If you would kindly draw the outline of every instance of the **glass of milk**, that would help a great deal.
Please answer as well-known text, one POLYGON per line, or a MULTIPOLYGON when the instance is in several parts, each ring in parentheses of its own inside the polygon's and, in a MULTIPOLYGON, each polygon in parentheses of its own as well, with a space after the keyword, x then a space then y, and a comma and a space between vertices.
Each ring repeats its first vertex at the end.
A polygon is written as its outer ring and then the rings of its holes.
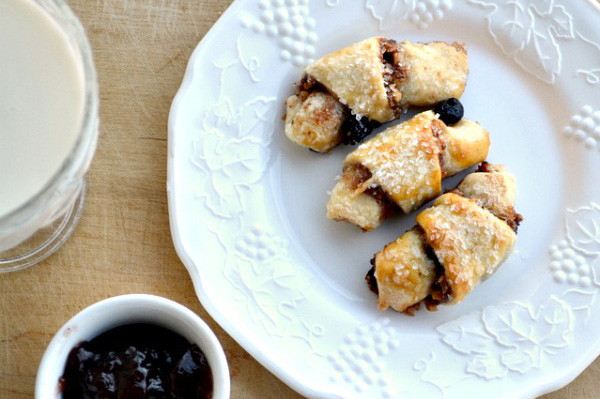
POLYGON ((94 154, 98 135, 98 87, 91 49, 84 30, 77 18, 62 0, 0 0, 0 272, 18 270, 37 263, 57 250, 70 236, 81 215, 85 194, 85 175, 94 154))

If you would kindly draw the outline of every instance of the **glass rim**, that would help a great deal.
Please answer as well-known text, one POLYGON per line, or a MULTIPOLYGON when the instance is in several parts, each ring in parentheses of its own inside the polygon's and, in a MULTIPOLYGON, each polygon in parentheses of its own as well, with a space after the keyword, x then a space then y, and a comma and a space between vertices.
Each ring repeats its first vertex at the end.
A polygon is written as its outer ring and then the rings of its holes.
POLYGON ((98 136, 99 91, 96 72, 92 50, 87 34, 79 19, 63 0, 30 0, 40 7, 44 13, 50 17, 67 39, 78 60, 81 64, 84 88, 83 114, 76 142, 58 170, 52 176, 46 184, 32 197, 5 215, 0 216, 0 231, 7 231, 15 229, 41 214, 57 189, 66 181, 72 181, 83 177, 88 168, 93 156, 98 136))

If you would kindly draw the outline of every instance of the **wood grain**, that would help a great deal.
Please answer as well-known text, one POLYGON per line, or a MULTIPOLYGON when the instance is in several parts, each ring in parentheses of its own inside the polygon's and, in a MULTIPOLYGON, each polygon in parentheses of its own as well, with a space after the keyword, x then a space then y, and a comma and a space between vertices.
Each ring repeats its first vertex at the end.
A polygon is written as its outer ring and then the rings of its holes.
MULTIPOLYGON (((0 275, 0 398, 12 399, 31 398, 38 364, 47 345, 55 332, 75 313, 98 300, 125 293, 146 293, 160 295, 181 303, 198 313, 214 330, 224 347, 230 365, 232 381, 232 398, 291 399, 302 397, 281 382, 252 358, 216 324, 198 302, 190 280, 173 247, 169 231, 166 190, 167 120, 170 104, 180 84, 190 54, 199 41, 229 4, 231 0, 72 0, 68 2, 86 28, 93 47, 99 77, 101 104, 101 137, 88 180, 88 197, 82 219, 73 236, 59 252, 39 265, 21 272, 0 275)), ((596 361, 571 384, 560 391, 544 396, 544 399, 576 398, 580 399, 595 398, 600 390, 600 362, 596 361)))

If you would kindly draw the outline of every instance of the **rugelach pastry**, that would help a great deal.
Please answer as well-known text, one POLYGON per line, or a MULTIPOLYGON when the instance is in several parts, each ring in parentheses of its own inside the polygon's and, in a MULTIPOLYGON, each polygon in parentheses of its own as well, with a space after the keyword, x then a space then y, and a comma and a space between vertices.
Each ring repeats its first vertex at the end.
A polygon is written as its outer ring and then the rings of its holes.
POLYGON ((488 132, 476 122, 464 119, 452 126, 447 126, 433 111, 425 111, 402 123, 391 127, 360 145, 346 157, 343 166, 343 172, 333 188, 327 206, 327 218, 346 221, 356 225, 365 231, 374 229, 387 217, 399 208, 405 213, 411 212, 442 193, 442 179, 482 162, 487 156, 490 143, 488 132))
POLYGON ((468 73, 468 60, 464 44, 436 42, 424 43, 399 42, 381 37, 373 37, 327 55, 307 67, 304 72, 304 76, 297 88, 297 92, 286 100, 285 133, 291 141, 319 152, 327 152, 341 142, 352 143, 360 141, 376 127, 398 118, 408 106, 430 106, 449 98, 460 98, 464 90, 468 73))
POLYGON ((477 285, 491 275, 508 256, 516 240, 516 230, 522 218, 513 208, 516 190, 515 178, 503 166, 483 163, 477 172, 470 174, 453 190, 438 197, 430 208, 424 210, 416 217, 417 225, 376 253, 372 261, 373 266, 366 278, 371 289, 378 294, 378 306, 382 311, 389 307, 397 311, 412 314, 423 301, 428 310, 435 310, 439 304, 454 304, 459 302, 477 285))

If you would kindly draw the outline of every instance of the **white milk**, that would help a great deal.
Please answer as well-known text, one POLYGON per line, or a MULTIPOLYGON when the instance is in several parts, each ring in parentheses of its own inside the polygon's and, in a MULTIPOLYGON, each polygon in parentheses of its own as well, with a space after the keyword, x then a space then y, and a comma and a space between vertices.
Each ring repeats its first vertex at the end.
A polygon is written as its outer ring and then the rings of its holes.
POLYGON ((81 64, 57 25, 31 0, 0 0, 0 217, 16 209, 39 193, 61 167, 76 143, 83 117, 84 99, 84 79, 81 64))

